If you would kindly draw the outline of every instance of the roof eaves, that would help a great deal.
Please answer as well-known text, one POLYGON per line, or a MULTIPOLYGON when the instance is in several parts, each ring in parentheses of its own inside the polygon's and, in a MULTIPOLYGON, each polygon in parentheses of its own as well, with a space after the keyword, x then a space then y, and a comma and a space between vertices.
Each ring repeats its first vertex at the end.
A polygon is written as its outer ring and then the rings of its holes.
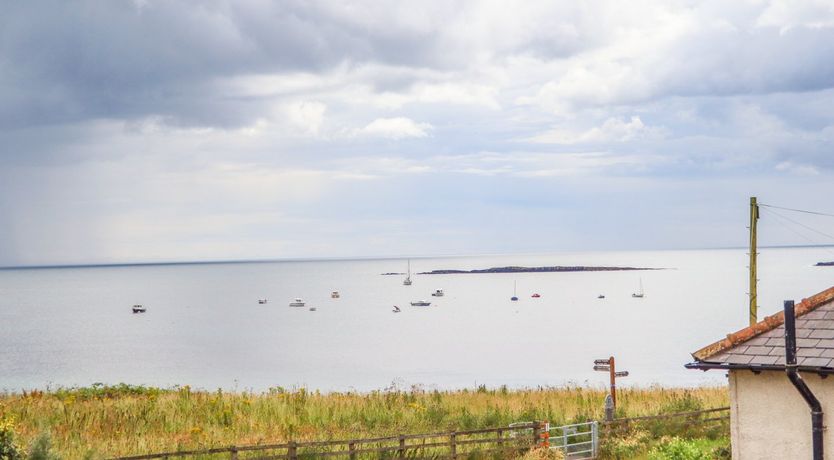
MULTIPOLYGON (((764 333, 774 329, 780 326, 784 323, 784 312, 780 312, 773 315, 766 317, 761 321, 751 326, 742 329, 734 333, 728 334, 726 338, 715 342, 693 353, 692 356, 698 361, 706 361, 711 357, 723 351, 733 347, 764 333)), ((797 317, 814 310, 820 306, 834 300, 834 286, 803 300, 800 303, 795 305, 795 313, 797 317)))

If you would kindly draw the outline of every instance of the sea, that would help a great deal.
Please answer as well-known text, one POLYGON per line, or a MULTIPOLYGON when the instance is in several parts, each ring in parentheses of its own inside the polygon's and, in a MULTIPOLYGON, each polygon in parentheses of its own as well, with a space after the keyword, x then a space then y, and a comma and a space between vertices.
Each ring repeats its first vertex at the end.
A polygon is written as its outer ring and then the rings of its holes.
MULTIPOLYGON (((630 372, 618 381, 618 386, 694 386, 724 384, 724 372, 685 370, 692 352, 748 325, 748 255, 745 249, 626 252, 590 252, 410 258, 413 285, 403 286, 404 274, 408 266, 405 258, 4 269, 0 270, 0 389, 5 392, 120 383, 166 387, 182 386, 210 390, 262 392, 275 387, 304 388, 326 392, 421 388, 425 389, 498 388, 531 388, 573 385, 605 387, 609 374, 593 370, 594 360, 615 356, 618 371, 630 372), (641 266, 660 270, 426 275, 417 273, 441 269, 468 270, 507 266, 557 266, 641 266), (295 297, 303 298, 308 307, 289 307, 295 297), (431 300, 430 307, 411 307, 415 300, 431 300), (147 313, 132 314, 133 304, 145 305, 147 313), (644 298, 631 297, 643 284, 644 298), (445 291, 444 297, 431 297, 436 288, 445 291), (515 288, 519 301, 511 301, 515 288)), ((818 261, 834 260, 834 251, 828 247, 761 248, 759 258, 759 318, 781 311, 784 300, 800 300, 834 285, 834 267, 815 267, 818 261)))

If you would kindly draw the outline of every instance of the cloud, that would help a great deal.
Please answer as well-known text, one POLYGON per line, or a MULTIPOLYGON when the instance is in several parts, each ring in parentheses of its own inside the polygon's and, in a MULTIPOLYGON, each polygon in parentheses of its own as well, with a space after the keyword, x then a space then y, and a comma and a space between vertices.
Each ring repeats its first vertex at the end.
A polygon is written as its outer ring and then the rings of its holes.
POLYGON ((663 136, 663 128, 649 127, 644 124, 639 116, 633 116, 628 120, 617 118, 608 118, 601 126, 580 132, 576 132, 561 128, 555 128, 530 138, 530 142, 544 143, 567 144, 598 143, 613 142, 625 142, 643 139, 656 139, 663 136))
POLYGON ((379 137, 396 140, 408 138, 423 138, 429 136, 433 126, 427 123, 418 123, 408 118, 402 117, 397 117, 393 118, 378 118, 356 132, 357 136, 379 137))
POLYGON ((327 106, 321 102, 311 101, 302 101, 289 104, 286 109, 290 122, 304 132, 313 135, 317 135, 320 127, 324 119, 324 116, 327 106))

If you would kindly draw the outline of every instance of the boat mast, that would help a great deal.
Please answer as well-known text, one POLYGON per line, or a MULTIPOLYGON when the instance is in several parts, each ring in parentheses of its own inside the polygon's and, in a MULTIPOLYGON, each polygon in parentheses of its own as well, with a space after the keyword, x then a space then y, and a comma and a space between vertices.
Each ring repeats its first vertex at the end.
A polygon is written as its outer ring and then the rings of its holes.
POLYGON ((757 323, 757 221, 759 218, 759 211, 756 197, 750 197, 749 254, 749 325, 752 326, 757 323))

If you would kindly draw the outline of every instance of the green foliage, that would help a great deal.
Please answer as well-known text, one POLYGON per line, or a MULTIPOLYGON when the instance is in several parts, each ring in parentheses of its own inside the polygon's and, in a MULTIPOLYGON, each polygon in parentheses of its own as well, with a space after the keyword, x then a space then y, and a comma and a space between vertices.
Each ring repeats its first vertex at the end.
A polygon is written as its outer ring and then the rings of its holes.
MULTIPOLYGON (((606 389, 575 386, 514 390, 504 387, 451 391, 427 390, 415 385, 405 391, 396 386, 368 393, 348 392, 323 394, 302 388, 273 387, 264 393, 205 391, 184 386, 165 389, 121 384, 110 386, 98 384, 87 388, 63 388, 19 394, 0 393, 0 418, 15 416, 16 439, 23 445, 30 444, 43 429, 50 432, 55 451, 67 458, 82 458, 93 445, 99 458, 174 450, 315 440, 357 438, 498 427, 521 421, 546 420, 553 426, 602 419, 606 389)), ((683 389, 655 387, 651 388, 623 388, 619 394, 618 412, 627 417, 656 414, 671 407, 719 407, 727 405, 728 396, 725 388, 683 389)), ((668 420, 657 426, 657 437, 676 435, 683 438, 697 437, 690 431, 672 431, 673 423, 668 420)), ((636 435, 630 435, 613 446, 613 451, 623 459, 636 435)), ((714 438, 727 437, 727 425, 719 425, 714 429, 714 438)), ((651 442, 641 444, 639 454, 645 455, 652 446, 651 442)), ((650 428, 645 424, 633 427, 651 434, 650 428)))
POLYGON ((19 460, 23 458, 22 449, 18 443, 16 434, 14 428, 14 421, 10 418, 0 419, 0 460, 19 460))
POLYGON ((649 460, 710 460, 713 458, 709 451, 705 451, 696 441, 681 439, 677 437, 673 437, 665 440, 650 450, 649 455, 649 460))
POLYGON ((50 436, 46 433, 39 435, 30 448, 27 460, 61 460, 60 456, 52 451, 52 445, 50 436))

